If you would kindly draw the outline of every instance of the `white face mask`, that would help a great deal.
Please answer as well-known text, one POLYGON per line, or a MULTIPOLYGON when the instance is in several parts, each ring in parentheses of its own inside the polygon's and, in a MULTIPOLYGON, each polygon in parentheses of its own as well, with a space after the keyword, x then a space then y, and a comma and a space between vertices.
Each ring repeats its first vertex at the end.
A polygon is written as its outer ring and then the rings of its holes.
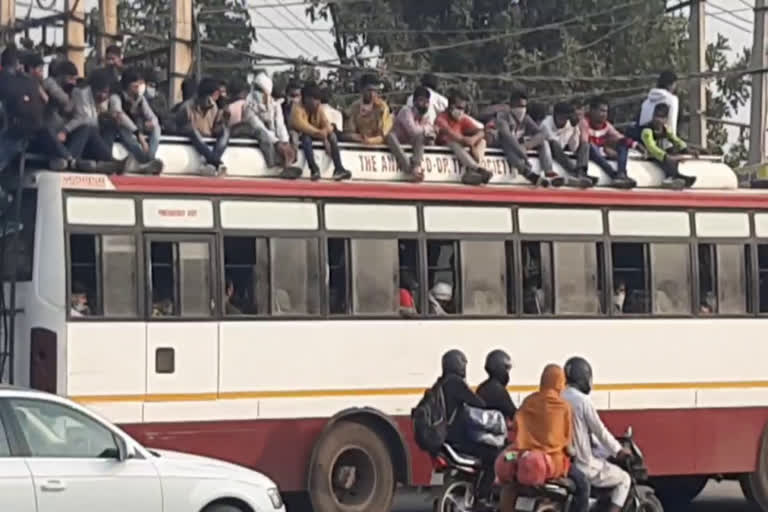
POLYGON ((153 98, 157 95, 157 90, 155 87, 151 86, 147 86, 146 89, 145 94, 148 98, 152 99, 153 98))
POLYGON ((452 109, 450 113, 451 116, 454 120, 458 120, 457 121, 461 119, 463 114, 463 111, 459 109, 452 109))
POLYGON ((146 91, 146 84, 143 84, 143 83, 138 86, 138 93, 140 97, 144 95, 146 91))
POLYGON ((519 121, 521 121, 525 118, 527 111, 525 107, 513 107, 515 108, 511 108, 511 112, 514 117, 519 121))
POLYGON ((618 309, 622 309, 625 301, 626 296, 626 292, 618 292, 614 297, 614 303, 618 309))

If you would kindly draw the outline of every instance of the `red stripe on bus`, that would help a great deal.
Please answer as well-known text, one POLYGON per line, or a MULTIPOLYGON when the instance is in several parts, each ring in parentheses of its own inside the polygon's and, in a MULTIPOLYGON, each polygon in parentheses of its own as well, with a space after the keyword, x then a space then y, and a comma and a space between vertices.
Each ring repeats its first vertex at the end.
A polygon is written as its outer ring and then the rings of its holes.
POLYGON ((735 192, 642 190, 622 191, 606 189, 577 190, 569 189, 539 189, 519 187, 465 187, 453 184, 372 183, 287 181, 266 178, 258 179, 225 179, 186 177, 149 177, 115 176, 110 178, 117 191, 130 193, 253 196, 364 199, 392 200, 477 202, 524 204, 587 205, 592 206, 634 206, 754 209, 768 209, 768 194, 735 192))

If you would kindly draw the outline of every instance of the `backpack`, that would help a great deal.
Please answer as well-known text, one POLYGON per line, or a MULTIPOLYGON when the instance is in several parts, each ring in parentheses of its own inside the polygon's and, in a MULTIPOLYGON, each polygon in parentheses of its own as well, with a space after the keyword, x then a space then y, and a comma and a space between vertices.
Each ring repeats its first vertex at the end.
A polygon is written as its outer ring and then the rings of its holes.
POLYGON ((438 454, 446 440, 447 436, 449 421, 447 417, 444 393, 441 385, 437 384, 431 388, 426 390, 423 397, 411 412, 415 441, 420 448, 433 456, 438 454))
POLYGON ((45 107, 40 92, 40 85, 33 79, 23 75, 13 75, 7 78, 8 82, 5 87, 3 100, 7 117, 8 130, 16 136, 27 137, 31 136, 43 127, 43 120, 45 107))

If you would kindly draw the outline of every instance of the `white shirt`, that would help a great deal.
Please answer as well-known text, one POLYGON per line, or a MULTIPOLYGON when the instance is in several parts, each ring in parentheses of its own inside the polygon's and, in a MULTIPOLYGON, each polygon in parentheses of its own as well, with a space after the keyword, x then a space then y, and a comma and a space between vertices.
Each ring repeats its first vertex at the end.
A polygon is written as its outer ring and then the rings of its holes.
POLYGON ((646 125, 652 121, 654 108, 659 104, 666 103, 669 107, 669 112, 667 128, 670 132, 676 134, 679 110, 679 99, 675 94, 665 89, 655 88, 650 90, 649 94, 642 104, 639 122, 640 126, 646 125))
POLYGON ((580 132, 579 128, 572 125, 568 120, 562 128, 558 128, 555 123, 553 115, 548 115, 542 122, 540 127, 548 140, 557 141, 564 150, 577 151, 580 143, 580 132))
POLYGON ((562 398, 570 403, 572 411, 573 433, 572 448, 575 465, 589 478, 595 478, 605 467, 607 461, 594 455, 592 448, 592 435, 596 438, 600 445, 612 455, 616 455, 622 448, 620 444, 604 425, 597 412, 589 396, 570 386, 562 392, 562 398))
MULTIPOLYGON (((430 124, 434 125, 436 119, 439 114, 447 110, 449 102, 447 98, 438 92, 428 88, 430 92, 430 98, 429 109, 425 115, 427 118, 430 124)), ((410 95, 407 101, 407 107, 413 107, 413 95, 410 95)))

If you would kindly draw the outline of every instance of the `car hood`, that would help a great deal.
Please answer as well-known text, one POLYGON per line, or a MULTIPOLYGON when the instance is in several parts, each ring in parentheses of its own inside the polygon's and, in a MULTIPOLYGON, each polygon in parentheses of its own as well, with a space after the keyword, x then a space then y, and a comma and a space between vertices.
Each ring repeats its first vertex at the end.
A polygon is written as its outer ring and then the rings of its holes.
POLYGON ((266 489, 276 487, 275 483, 265 475, 245 467, 212 458, 173 451, 150 449, 151 453, 157 455, 153 459, 161 475, 165 477, 186 477, 230 479, 257 485, 266 489))

